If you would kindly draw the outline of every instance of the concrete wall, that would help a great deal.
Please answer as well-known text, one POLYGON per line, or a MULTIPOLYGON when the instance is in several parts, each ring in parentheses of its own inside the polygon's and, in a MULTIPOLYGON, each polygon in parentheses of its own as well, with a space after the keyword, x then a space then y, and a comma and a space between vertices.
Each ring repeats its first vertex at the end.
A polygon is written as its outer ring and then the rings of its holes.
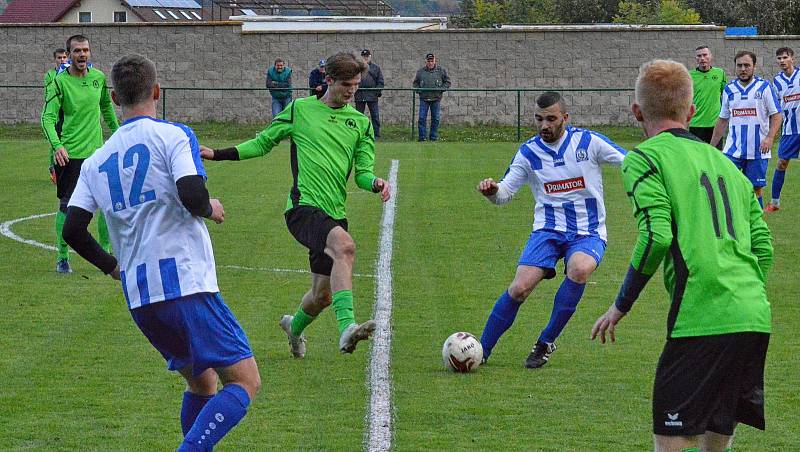
MULTIPOLYGON (((568 30, 556 27, 535 31, 477 30, 453 30, 424 32, 292 33, 242 34, 238 23, 180 25, 170 24, 0 26, 0 59, 9 63, 0 76, 0 85, 41 85, 42 75, 50 66, 52 48, 62 46, 66 37, 77 32, 90 37, 95 66, 109 74, 114 60, 124 53, 139 52, 155 61, 163 87, 222 88, 264 88, 264 72, 276 57, 283 57, 293 69, 295 86, 307 86, 307 75, 320 59, 340 50, 372 49, 374 61, 382 67, 387 87, 408 88, 428 52, 435 53, 452 78, 454 88, 500 88, 511 87, 589 90, 567 94, 575 124, 630 123, 631 92, 603 92, 598 89, 632 88, 640 63, 656 57, 671 58, 693 66, 693 49, 702 43, 710 46, 719 65, 732 74, 734 52, 744 49, 755 51, 759 57, 759 74, 770 75, 777 71, 773 58, 775 48, 786 45, 800 51, 800 37, 762 37, 758 39, 725 39, 723 28, 668 28, 650 27, 636 30, 612 31, 601 29, 568 30)), ((269 97, 266 91, 229 91, 217 89, 206 91, 166 91, 168 119, 180 121, 228 121, 264 123, 270 119, 269 97)), ((448 92, 443 101, 444 124, 516 123, 516 93, 448 92)), ((0 88, 0 123, 38 122, 42 103, 42 90, 0 88)), ((381 113, 386 123, 408 123, 411 118, 411 92, 385 92, 381 102, 381 113)), ((529 124, 535 92, 521 94, 523 124, 529 124)))

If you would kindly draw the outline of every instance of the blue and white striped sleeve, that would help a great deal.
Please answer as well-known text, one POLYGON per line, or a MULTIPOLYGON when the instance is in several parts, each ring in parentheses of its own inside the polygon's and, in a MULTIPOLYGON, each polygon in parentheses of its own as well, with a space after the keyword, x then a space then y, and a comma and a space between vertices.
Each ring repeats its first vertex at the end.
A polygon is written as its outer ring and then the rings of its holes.
POLYGON ((590 132, 592 136, 592 145, 593 153, 597 162, 610 164, 618 166, 621 165, 627 153, 625 149, 618 145, 602 134, 595 132, 590 132))
POLYGON ((167 159, 170 163, 170 171, 175 182, 184 176, 193 175, 198 175, 207 180, 207 175, 200 156, 199 143, 192 129, 182 124, 173 123, 179 130, 172 130, 173 134, 170 136, 171 144, 170 154, 167 159))
POLYGON ((532 173, 531 163, 528 158, 524 155, 522 150, 525 146, 524 144, 517 153, 508 168, 502 180, 498 185, 498 191, 495 195, 488 198, 491 202, 499 205, 508 203, 523 185, 527 183, 532 173))

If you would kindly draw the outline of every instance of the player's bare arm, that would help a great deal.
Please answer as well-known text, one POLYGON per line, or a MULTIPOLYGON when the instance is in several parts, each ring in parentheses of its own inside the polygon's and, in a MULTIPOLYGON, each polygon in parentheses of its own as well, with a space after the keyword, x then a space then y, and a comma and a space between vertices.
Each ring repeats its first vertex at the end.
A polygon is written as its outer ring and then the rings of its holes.
POLYGON ((494 196, 498 191, 499 187, 496 181, 495 182, 492 178, 488 178, 481 181, 478 186, 477 189, 481 194, 487 197, 494 196))
POLYGON ((592 328, 590 339, 593 340, 599 336, 602 344, 606 344, 606 332, 608 332, 610 342, 615 342, 615 327, 625 314, 617 308, 615 304, 612 304, 606 312, 597 319, 592 328))
POLYGON ((390 186, 388 182, 380 178, 376 178, 373 182, 373 192, 380 193, 380 195, 382 202, 387 202, 391 197, 391 191, 390 186))
POLYGON ((202 159, 209 160, 213 160, 214 158, 214 150, 210 148, 203 145, 199 145, 200 151, 200 155, 202 159))
POLYGON ((63 147, 61 147, 56 150, 54 154, 54 158, 56 162, 59 166, 66 166, 69 161, 68 151, 63 147))
POLYGON ((212 207, 212 214, 208 218, 219 224, 223 223, 225 214, 223 206, 219 199, 213 198, 209 200, 212 207))
POLYGON ((724 133, 728 128, 729 120, 725 118, 719 118, 716 123, 713 131, 711 140, 710 144, 716 147, 722 138, 724 133))
POLYGON ((760 151, 763 155, 771 151, 774 141, 774 139, 781 127, 782 117, 781 113, 775 113, 770 116, 770 122, 769 131, 767 136, 760 144, 760 151))

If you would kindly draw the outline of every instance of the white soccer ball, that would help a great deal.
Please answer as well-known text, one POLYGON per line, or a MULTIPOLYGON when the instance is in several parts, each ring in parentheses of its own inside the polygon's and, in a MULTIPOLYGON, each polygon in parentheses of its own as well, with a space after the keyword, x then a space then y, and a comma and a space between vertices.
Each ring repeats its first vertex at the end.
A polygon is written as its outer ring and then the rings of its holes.
POLYGON ((443 346, 442 353, 444 366, 455 372, 464 373, 470 372, 477 369, 481 363, 483 356, 483 350, 480 341, 473 335, 467 332, 457 332, 448 337, 443 346))

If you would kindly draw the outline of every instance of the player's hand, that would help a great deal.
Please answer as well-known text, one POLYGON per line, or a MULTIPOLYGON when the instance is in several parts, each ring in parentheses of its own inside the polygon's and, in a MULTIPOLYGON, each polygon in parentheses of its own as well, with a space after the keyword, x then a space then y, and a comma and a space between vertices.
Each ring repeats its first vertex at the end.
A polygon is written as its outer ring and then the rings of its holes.
POLYGON ((380 194, 382 202, 387 202, 391 197, 391 193, 390 186, 388 182, 380 178, 376 178, 373 182, 373 191, 380 194))
POLYGON ((488 178, 481 181, 478 186, 477 189, 480 193, 487 197, 492 196, 496 194, 498 190, 498 186, 497 182, 490 178, 488 178))
POLYGON ((760 153, 765 154, 771 151, 773 143, 773 139, 769 137, 766 137, 760 144, 760 153))
POLYGON ((224 219, 224 215, 225 215, 223 206, 219 199, 213 198, 209 200, 212 207, 212 214, 208 218, 214 221, 218 224, 223 223, 224 219))
POLYGON ((60 166, 66 166, 69 161, 68 151, 62 146, 55 151, 54 156, 55 162, 60 166))
POLYGON ((109 275, 112 279, 120 281, 119 280, 121 279, 120 274, 120 269, 118 264, 113 271, 109 273, 109 275))
POLYGON ((318 92, 321 92, 322 91, 322 87, 321 85, 316 87, 315 86, 315 90, 318 92))
POLYGON ((592 328, 590 339, 594 340, 599 334, 600 338, 600 342, 604 344, 606 343, 606 332, 608 332, 610 341, 615 343, 615 327, 625 314, 617 308, 615 304, 612 304, 606 312, 602 316, 598 318, 592 328))
POLYGON ((202 159, 209 160, 213 160, 215 155, 214 150, 203 145, 199 145, 200 151, 200 155, 202 159))

